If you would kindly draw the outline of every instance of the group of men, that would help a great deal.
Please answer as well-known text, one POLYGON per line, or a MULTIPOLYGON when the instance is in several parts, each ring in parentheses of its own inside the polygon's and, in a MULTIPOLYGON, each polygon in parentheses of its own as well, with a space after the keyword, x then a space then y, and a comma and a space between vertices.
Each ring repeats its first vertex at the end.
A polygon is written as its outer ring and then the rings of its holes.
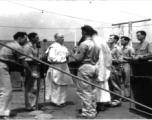
MULTIPOLYGON (((130 70, 130 66, 128 62, 126 61, 131 60, 137 60, 144 57, 148 56, 152 54, 152 45, 150 42, 146 41, 146 32, 144 31, 137 31, 136 34, 137 38, 140 42, 140 44, 135 49, 129 45, 130 41, 130 38, 125 36, 123 36, 120 38, 121 46, 121 48, 118 44, 119 37, 116 35, 110 35, 109 44, 110 49, 112 57, 111 76, 110 74, 109 83, 109 89, 114 92, 125 97, 130 98, 130 75, 131 71, 130 70)), ((111 95, 111 106, 121 106, 121 101, 127 102, 127 100, 126 99, 122 99, 119 97, 115 95, 111 95)))
POLYGON ((18 32, 12 37, 14 37, 14 41, 6 44, 6 45, 11 48, 8 48, 4 46, 0 51, 0 117, 8 117, 14 115, 11 111, 10 108, 11 103, 12 99, 12 89, 10 73, 10 65, 13 64, 17 67, 18 64, 21 64, 25 69, 25 107, 27 111, 30 111, 35 109, 36 100, 37 92, 36 87, 36 83, 38 78, 37 65, 33 64, 34 63, 30 64, 26 62, 29 61, 33 61, 24 55, 24 54, 28 55, 31 57, 37 58, 37 49, 35 48, 35 44, 39 41, 39 37, 38 37, 37 33, 31 33, 27 35, 27 33, 23 32, 18 32), (29 40, 28 42, 27 40, 27 36, 29 40), (13 51, 16 50, 18 51, 13 51))
MULTIPOLYGON (((130 38, 123 35, 120 39, 122 47, 118 46, 119 37, 116 35, 110 35, 109 39, 108 44, 100 37, 98 35, 97 31, 90 26, 86 25, 81 27, 82 33, 82 37, 78 44, 78 46, 73 55, 68 50, 64 45, 64 36, 58 32, 54 36, 55 42, 47 48, 45 54, 47 54, 47 61, 53 66, 65 72, 70 73, 69 69, 68 64, 71 60, 79 63, 77 76, 88 82, 92 83, 101 87, 107 90, 110 90, 118 94, 130 98, 130 65, 125 61, 129 60, 138 59, 142 57, 147 56, 152 54, 152 47, 150 43, 145 40, 146 36, 146 32, 142 31, 137 31, 137 38, 140 42, 139 46, 135 50, 129 46, 130 38)), ((115 95, 111 94, 92 85, 80 80, 76 80, 76 82, 73 82, 72 77, 66 74, 61 71, 49 67, 45 78, 46 90, 45 88, 46 93, 45 98, 51 101, 55 106, 62 107, 66 105, 67 90, 68 86, 75 83, 77 90, 77 94, 81 100, 82 105, 82 109, 79 110, 76 116, 78 118, 95 118, 98 111, 101 111, 105 109, 104 105, 108 103, 108 104, 113 107, 121 106, 122 99, 115 95)), ((11 116, 10 108, 12 96, 12 89, 11 80, 9 72, 9 65, 11 61, 18 62, 24 66, 25 70, 25 107, 27 111, 31 111, 35 109, 38 96, 37 86, 40 86, 36 83, 39 81, 39 72, 37 63, 33 62, 30 58, 26 57, 22 54, 14 51, 4 46, 0 51, 0 112, 0 116, 4 117, 7 116, 11 116)), ((38 34, 33 32, 28 34, 28 35, 24 32, 17 32, 14 36, 14 41, 6 45, 29 56, 39 59, 38 52, 36 44, 39 40, 38 34), (28 36, 29 41, 26 40, 28 36)))
MULTIPOLYGON (((100 37, 98 35, 97 31, 90 26, 86 25, 81 28, 82 32, 82 36, 78 44, 77 48, 74 49, 74 54, 70 54, 66 48, 63 44, 64 36, 60 34, 55 34, 54 38, 55 38, 56 42, 49 47, 46 52, 48 55, 48 60, 53 66, 65 71, 69 74, 69 69, 67 65, 70 61, 78 63, 78 71, 77 76, 88 82, 92 83, 106 90, 109 90, 125 97, 130 98, 130 66, 127 60, 135 60, 141 58, 145 56, 151 55, 152 51, 152 47, 150 43, 145 40, 146 36, 146 32, 142 31, 137 31, 137 38, 140 42, 140 43, 136 50, 129 46, 130 38, 126 36, 120 37, 121 47, 118 45, 119 37, 116 35, 110 35, 109 39, 108 44, 100 37)), ((82 108, 78 110, 77 118, 96 118, 97 112, 105 110, 105 105, 113 107, 117 107, 121 106, 121 101, 127 101, 118 96, 97 88, 96 87, 81 80, 76 80, 75 84, 77 88, 77 94, 81 100, 82 108)), ((52 103, 53 103, 57 106, 66 106, 67 86, 73 83, 72 79, 68 76, 61 72, 52 68, 49 68, 47 73, 46 80, 46 99, 50 99, 52 103)))

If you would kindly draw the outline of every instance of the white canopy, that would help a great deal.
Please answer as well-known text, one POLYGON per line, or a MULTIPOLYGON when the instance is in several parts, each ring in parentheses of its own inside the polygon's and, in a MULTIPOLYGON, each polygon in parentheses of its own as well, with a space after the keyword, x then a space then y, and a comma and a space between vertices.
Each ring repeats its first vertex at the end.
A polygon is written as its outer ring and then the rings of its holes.
MULTIPOLYGON (((37 32, 39 35, 41 40, 43 39, 54 40, 53 35, 58 32, 59 32, 65 35, 65 40, 70 41, 74 41, 74 39, 77 38, 77 41, 81 38, 81 33, 80 29, 82 25, 86 24, 90 25, 95 28, 103 39, 108 40, 110 34, 119 34, 119 30, 116 25, 115 28, 111 25, 114 23, 118 23, 125 22, 142 20, 152 18, 152 14, 151 13, 152 9, 151 4, 152 6, 152 1, 90 1, 33 1, 27 1, 21 0, 23 1, 0 1, 0 29, 1 33, 0 35, 0 39, 4 40, 8 40, 13 39, 12 36, 18 31, 24 31, 28 33, 31 32, 37 32), (76 33, 76 37, 75 36, 76 33)), ((147 33, 147 41, 151 41, 152 36, 151 33, 152 25, 152 21, 147 22, 135 23, 133 25, 133 42, 137 42, 135 34, 139 30, 145 30, 147 33)), ((126 36, 128 35, 128 25, 125 25, 124 31, 126 36)))

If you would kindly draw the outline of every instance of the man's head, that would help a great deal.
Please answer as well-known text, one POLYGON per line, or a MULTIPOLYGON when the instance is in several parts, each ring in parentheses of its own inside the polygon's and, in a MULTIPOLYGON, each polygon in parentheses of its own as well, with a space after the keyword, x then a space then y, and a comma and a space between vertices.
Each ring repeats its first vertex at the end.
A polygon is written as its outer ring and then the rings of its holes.
POLYGON ((92 27, 88 25, 83 25, 85 26, 81 27, 82 32, 82 36, 92 36, 95 32, 95 31, 92 27))
POLYGON ((57 32, 54 36, 56 42, 60 43, 62 45, 64 42, 64 36, 62 34, 58 33, 57 32))
POLYGON ((121 44, 124 46, 128 45, 130 41, 130 38, 126 36, 122 36, 121 39, 121 44))
POLYGON ((30 42, 35 43, 37 43, 39 40, 38 34, 33 32, 28 34, 28 39, 29 37, 30 42))
POLYGON ((137 38, 139 41, 144 40, 146 36, 146 32, 144 31, 137 31, 136 34, 137 38))
POLYGON ((116 44, 118 42, 119 38, 117 35, 110 35, 109 42, 111 44, 115 43, 116 44))
POLYGON ((27 33, 25 32, 18 32, 13 36, 14 40, 16 40, 20 45, 24 45, 27 41, 27 33))

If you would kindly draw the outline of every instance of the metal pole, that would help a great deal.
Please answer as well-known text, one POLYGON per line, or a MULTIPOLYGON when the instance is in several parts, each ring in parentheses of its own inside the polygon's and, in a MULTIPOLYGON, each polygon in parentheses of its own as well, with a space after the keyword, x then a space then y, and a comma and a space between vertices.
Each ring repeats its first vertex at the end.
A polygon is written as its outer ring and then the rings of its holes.
POLYGON ((132 22, 130 21, 128 25, 128 35, 130 39, 129 45, 132 47, 132 22))
MULTIPOLYGON (((132 21, 132 23, 136 23, 140 22, 151 21, 150 17, 149 19, 142 20, 136 21, 132 21)), ((129 24, 129 22, 124 22, 122 23, 112 24, 112 26, 120 25, 125 24, 129 24)))
MULTIPOLYGON (((45 79, 46 75, 45 70, 46 72, 46 66, 44 64, 44 83, 43 81, 44 87, 44 92, 43 90, 44 94, 44 100, 43 109, 45 112, 45 102, 46 104, 45 97, 46 93, 45 89, 46 91, 46 86, 45 79)), ((46 45, 47 39, 43 39, 44 45, 44 53, 46 50, 46 45)))
MULTIPOLYGON (((36 108, 38 111, 39 107, 38 109, 39 98, 40 84, 40 78, 37 78, 37 90, 36 99, 37 97, 36 102, 36 108)), ((40 41, 36 43, 36 47, 38 52, 37 53, 37 58, 39 58, 39 49, 41 48, 40 41)), ((39 73, 39 66, 40 65, 36 64, 37 68, 37 73, 39 73)))
POLYGON ((78 77, 71 74, 65 72, 60 69, 57 68, 49 64, 37 59, 32 57, 25 54, 10 47, 1 43, 0 44, 6 47, 19 53, 32 59, 38 62, 53 68, 54 69, 59 70, 57 71, 63 72, 63 73, 75 78, 89 84, 94 86, 105 91, 120 97, 125 99, 136 104, 146 108, 152 111, 152 108, 151 108, 147 106, 137 102, 133 100, 122 96, 118 94, 111 91, 109 91, 105 89, 104 89, 97 85, 84 80, 84 79, 78 77))

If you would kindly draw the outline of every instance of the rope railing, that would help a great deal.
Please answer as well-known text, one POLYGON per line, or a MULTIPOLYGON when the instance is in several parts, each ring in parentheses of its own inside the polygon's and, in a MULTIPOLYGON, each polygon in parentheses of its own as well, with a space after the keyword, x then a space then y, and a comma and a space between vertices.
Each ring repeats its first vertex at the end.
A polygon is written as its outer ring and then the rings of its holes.
POLYGON ((21 54, 38 62, 44 65, 46 65, 61 72, 70 76, 77 79, 78 80, 82 81, 89 84, 94 86, 100 89, 115 95, 127 100, 133 103, 148 109, 152 111, 152 108, 149 107, 140 103, 128 98, 122 96, 116 93, 109 90, 107 90, 103 88, 102 88, 99 86, 95 84, 89 82, 83 79, 69 73, 67 73, 64 71, 62 71, 62 70, 55 67, 49 64, 38 59, 32 57, 25 54, 10 47, 2 43, 0 43, 0 45, 4 46, 8 48, 21 54))

